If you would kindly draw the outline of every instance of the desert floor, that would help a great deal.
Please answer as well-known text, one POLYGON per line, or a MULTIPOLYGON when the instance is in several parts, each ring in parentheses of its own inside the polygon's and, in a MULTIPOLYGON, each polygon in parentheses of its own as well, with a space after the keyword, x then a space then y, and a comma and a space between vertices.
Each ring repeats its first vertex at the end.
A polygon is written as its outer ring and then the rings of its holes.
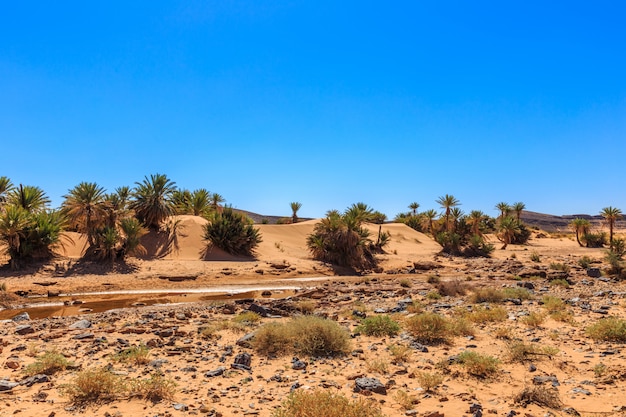
POLYGON ((582 248, 570 237, 534 237, 527 245, 496 249, 491 259, 464 259, 438 255, 439 246, 428 236, 396 223, 382 226, 393 237, 381 259, 382 272, 361 276, 341 276, 329 266, 310 259, 305 237, 312 232, 315 220, 292 225, 259 225, 263 239, 254 259, 235 258, 215 249, 206 253, 201 238, 202 220, 183 215, 176 243, 168 247, 155 236, 145 242, 149 256, 113 269, 80 261, 84 240, 76 235, 66 244, 62 255, 47 265, 16 272, 3 268, 0 278, 8 294, 21 293, 15 305, 47 301, 58 304, 48 310, 15 308, 1 311, 0 334, 0 415, 45 416, 93 415, 101 416, 270 415, 292 390, 324 389, 378 404, 385 415, 449 416, 482 414, 539 416, 554 415, 608 416, 626 414, 626 373, 623 343, 596 341, 587 334, 588 327, 607 317, 625 318, 625 286, 606 275, 591 278, 578 262, 585 255, 599 268, 605 271, 604 250, 582 248), (298 357, 307 364, 306 369, 294 369, 292 356, 266 356, 238 341, 267 323, 288 321, 305 313, 331 318, 351 334, 350 354, 328 358, 298 357), (155 402, 126 394, 98 403, 72 404, 64 389, 82 372, 105 367, 113 372, 120 386, 158 374, 175 383, 173 397, 155 402), (435 312, 455 322, 472 317, 471 331, 437 344, 419 343, 405 324, 421 312, 435 312), (388 315, 403 327, 396 336, 367 336, 356 331, 362 316, 388 315), (465 349, 498 358, 497 371, 488 375, 475 375, 454 358, 465 349), (72 363, 68 369, 33 378, 27 375, 44 352, 60 352, 72 363), (486 286, 496 290, 528 288, 528 299, 508 299, 476 305, 472 298, 486 286), (529 387, 539 394, 553 395, 561 402, 550 407, 537 401, 526 404, 515 398, 529 387), (147 360, 140 363, 120 359, 120 353, 131 346, 148 346, 147 360), (357 378, 372 377, 383 384, 385 393, 354 390, 357 378), (468 313, 505 308, 506 316, 497 322, 478 319, 468 313), (270 314, 256 322, 242 322, 237 318, 250 309, 270 314), (424 390, 423 374, 439 375, 443 381, 430 391, 424 390), (231 366, 241 353, 251 354, 250 371, 231 366), (548 295, 564 301, 559 311, 549 311, 543 303, 548 295), (521 345, 537 348, 522 359, 513 355, 512 347, 521 345), (13 319, 24 310, 30 315, 26 320, 13 319), (140 294, 108 294, 135 290, 140 294), (399 359, 400 346, 407 350, 399 359), (241 290, 244 295, 228 295, 241 290))

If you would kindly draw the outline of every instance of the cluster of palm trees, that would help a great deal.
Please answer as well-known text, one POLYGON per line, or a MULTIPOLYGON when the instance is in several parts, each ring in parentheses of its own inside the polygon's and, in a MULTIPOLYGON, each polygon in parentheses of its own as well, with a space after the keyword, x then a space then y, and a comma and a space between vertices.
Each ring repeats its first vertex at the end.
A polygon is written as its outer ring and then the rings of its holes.
POLYGON ((462 203, 452 195, 447 194, 435 200, 442 210, 441 212, 431 209, 420 213, 416 210, 421 206, 416 202, 411 203, 408 207, 410 211, 396 216, 395 220, 406 224, 416 230, 431 234, 436 241, 442 245, 444 252, 468 256, 488 256, 494 247, 486 243, 484 235, 495 231, 497 238, 503 242, 503 248, 512 243, 525 243, 531 234, 521 220, 521 213, 525 208, 525 204, 521 202, 510 204, 503 202, 496 204, 496 208, 501 214, 495 219, 478 210, 472 210, 469 214, 465 214, 459 207, 462 203))
POLYGON ((225 200, 221 195, 202 189, 191 192, 177 187, 165 174, 153 174, 136 183, 134 187, 121 186, 111 193, 107 193, 104 188, 93 182, 82 182, 68 191, 59 210, 52 210, 49 206, 51 201, 39 187, 20 185, 16 187, 7 177, 0 177, 0 240, 5 242, 12 267, 17 267, 21 262, 30 258, 50 256, 55 246, 61 243, 62 230, 75 231, 86 235, 88 247, 85 255, 100 259, 122 259, 126 256, 140 254, 145 250, 141 244, 141 238, 149 229, 160 231, 173 214, 187 214, 208 216, 213 212, 220 211, 225 200))
POLYGON ((42 189, 38 187, 21 185, 17 187, 13 185, 9 178, 2 176, 0 180, 0 241, 4 242, 10 258, 11 268, 17 268, 23 259, 38 256, 50 256, 53 246, 59 243, 61 238, 61 233, 65 225, 65 220, 60 211, 49 209, 50 200, 42 189))
MULTIPOLYGON (((583 244, 587 247, 603 247, 606 243, 606 236, 603 232, 595 233, 591 232, 591 223, 589 220, 582 218, 576 218, 569 222, 569 226, 575 233, 577 242, 582 248, 583 244)), ((618 208, 609 206, 602 209, 600 213, 609 229, 609 237, 608 241, 610 250, 614 250, 616 245, 620 245, 620 239, 614 239, 614 231, 617 221, 623 218, 622 211, 618 208)))
POLYGON ((363 203, 355 203, 349 207, 342 213, 336 210, 327 211, 325 218, 315 225, 314 232, 307 237, 307 245, 314 259, 349 268, 355 270, 365 270, 375 268, 378 262, 375 256, 389 241, 390 235, 379 228, 378 237, 375 243, 370 237, 370 232, 364 227, 364 223, 374 223, 380 225, 386 220, 386 216, 363 203))

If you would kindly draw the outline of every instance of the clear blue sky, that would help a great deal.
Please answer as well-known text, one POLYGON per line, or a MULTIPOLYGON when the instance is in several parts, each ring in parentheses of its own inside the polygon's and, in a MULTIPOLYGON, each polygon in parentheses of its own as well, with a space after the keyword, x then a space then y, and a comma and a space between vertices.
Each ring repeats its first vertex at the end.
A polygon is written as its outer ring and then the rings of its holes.
POLYGON ((554 214, 597 213, 608 204, 626 210, 626 3, 619 1, 325 1, 190 1, 6 1, 0 13, 0 173, 19 183, 41 186, 58 206, 67 190, 82 181, 96 182, 111 191, 119 185, 132 185, 151 173, 165 173, 182 188, 205 188, 223 195, 232 206, 268 215, 289 215, 289 202, 302 202, 301 217, 321 217, 329 208, 342 210, 359 200, 392 217, 416 200, 422 209, 437 208, 436 198, 447 193, 460 199, 464 211, 479 209, 495 216, 495 203, 523 201, 529 210, 554 214))

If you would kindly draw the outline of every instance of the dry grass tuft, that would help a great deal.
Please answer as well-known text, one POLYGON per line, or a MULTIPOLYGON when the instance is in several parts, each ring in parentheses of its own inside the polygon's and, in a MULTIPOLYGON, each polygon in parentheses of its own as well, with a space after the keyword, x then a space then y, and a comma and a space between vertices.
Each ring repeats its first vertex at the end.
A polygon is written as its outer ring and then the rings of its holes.
POLYGON ((130 389, 130 395, 134 397, 138 397, 155 403, 164 400, 173 400, 176 390, 176 384, 173 380, 169 379, 158 373, 152 373, 148 379, 136 380, 131 383, 130 389))
POLYGON ((384 417, 378 405, 374 402, 368 401, 362 398, 351 401, 343 395, 331 391, 321 390, 306 391, 300 390, 296 390, 290 394, 284 402, 273 412, 272 417, 384 417))
POLYGON ((66 357, 56 351, 48 351, 38 357, 35 362, 29 365, 24 369, 24 373, 29 376, 37 375, 38 374, 53 375, 68 368, 71 364, 66 357))
POLYGON ((61 386, 60 390, 63 395, 69 397, 71 403, 79 405, 111 401, 117 398, 127 390, 120 377, 115 375, 105 368, 98 369, 91 369, 82 371, 68 384, 61 386))
POLYGON ((535 404, 543 407, 547 407, 553 409, 561 409, 562 404, 557 391, 540 386, 536 387, 526 387, 514 397, 514 402, 521 405, 526 406, 530 404, 535 404))
POLYGON ((336 322, 318 317, 312 316, 297 317, 286 323, 269 323, 259 328, 252 342, 253 348, 258 352, 265 355, 280 355, 293 353, 311 356, 333 356, 347 354, 350 349, 350 334, 336 322))

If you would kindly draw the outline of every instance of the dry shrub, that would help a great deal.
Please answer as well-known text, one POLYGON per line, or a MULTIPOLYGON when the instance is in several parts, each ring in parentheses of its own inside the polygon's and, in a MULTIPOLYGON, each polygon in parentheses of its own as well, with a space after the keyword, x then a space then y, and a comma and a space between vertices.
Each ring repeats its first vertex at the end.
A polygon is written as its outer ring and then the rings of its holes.
POLYGON ((435 313, 427 312, 408 318, 405 323, 407 329, 413 336, 417 340, 423 343, 430 344, 445 343, 449 341, 453 334, 451 322, 443 316, 435 313))
POLYGON ((475 288, 469 299, 473 303, 483 303, 487 302, 492 303, 499 303, 503 301, 506 297, 503 291, 492 287, 484 287, 480 288, 475 288))
POLYGON ((110 401, 115 399, 120 395, 125 392, 126 389, 120 377, 115 375, 105 368, 90 369, 79 372, 71 382, 60 387, 61 393, 69 398, 73 404, 79 404, 96 403, 110 401))
POLYGON ((149 379, 135 380, 131 383, 130 390, 130 395, 144 399, 155 403, 164 400, 173 400, 175 393, 176 384, 173 380, 169 379, 158 373, 151 374, 149 379))
POLYGON ((490 308, 482 306, 475 306, 472 311, 464 314, 464 318, 471 322, 480 324, 505 321, 508 317, 508 313, 506 309, 500 306, 490 308))
POLYGON ((348 332, 334 321, 312 316, 297 317, 286 323, 269 323, 259 328, 252 342, 253 348, 261 354, 270 355, 290 354, 292 353, 313 356, 332 356, 346 354, 350 349, 350 336, 348 332))
POLYGON ((398 334, 400 330, 400 325, 389 316, 387 315, 380 315, 376 316, 368 317, 362 320, 360 325, 355 330, 370 336, 393 336, 398 334))
POLYGON ((389 362, 383 359, 374 359, 370 361, 366 361, 367 368, 369 372, 375 372, 379 374, 384 375, 389 371, 389 362))
POLYGON ((502 293, 505 299, 513 299, 528 300, 533 298, 532 293, 528 289, 520 287, 509 287, 502 289, 502 293))
POLYGON ((394 399, 402 409, 407 411, 415 408, 415 405, 420 402, 417 396, 408 394, 405 390, 398 390, 394 396, 394 399))
POLYGON ((511 362, 523 362, 531 359, 536 360, 542 357, 548 357, 550 358, 560 351, 556 348, 551 346, 541 346, 534 344, 529 344, 519 341, 518 341, 507 344, 508 358, 511 362))
POLYGON ((469 374, 477 377, 484 378, 490 377, 498 372, 500 361, 496 358, 491 356, 478 353, 478 352, 467 350, 458 355, 458 361, 466 370, 469 374))
POLYGON ((232 322, 244 325, 251 325, 257 323, 261 321, 261 317, 258 313, 251 311, 244 311, 232 318, 232 322))
POLYGON ((526 406, 530 404, 535 404, 543 407, 547 407, 553 409, 561 409, 562 403, 556 390, 551 389, 541 386, 533 387, 526 387, 514 397, 514 402, 521 405, 526 406))
POLYGON ((530 314, 522 318, 521 321, 529 327, 534 328, 540 327, 546 317, 543 314, 535 312, 531 312, 530 314))
POLYGON ((66 357, 56 351, 48 351, 38 357, 35 362, 27 366, 24 371, 25 375, 31 376, 39 374, 52 375, 66 369, 71 365, 66 357))
POLYGON ((588 336, 595 340, 618 342, 626 342, 626 320, 624 320, 612 317, 608 317, 599 320, 591 326, 587 327, 586 332, 588 336))
POLYGON ((113 359, 120 362, 130 363, 136 365, 142 365, 146 364, 150 362, 149 355, 149 348, 143 344, 138 345, 129 347, 125 349, 113 356, 113 359))
POLYGON ((309 300, 301 300, 294 303, 294 308, 299 312, 302 314, 311 314, 315 311, 317 304, 315 301, 309 300))
POLYGON ((374 402, 359 398, 355 401, 351 401, 341 394, 325 390, 315 390, 311 391, 297 390, 292 392, 282 404, 273 412, 272 417, 384 417, 378 405, 374 402))
POLYGON ((460 295, 461 296, 466 294, 467 290, 467 284, 457 279, 456 280, 446 281, 441 281, 435 286, 439 293, 443 296, 456 296, 460 295))
POLYGON ((392 358, 392 363, 398 364, 410 361, 413 351, 410 347, 403 345, 389 345, 388 349, 392 358))
POLYGON ((440 374, 424 372, 417 372, 416 377, 417 381, 421 388, 428 392, 431 392, 438 386, 443 382, 444 377, 440 374))

